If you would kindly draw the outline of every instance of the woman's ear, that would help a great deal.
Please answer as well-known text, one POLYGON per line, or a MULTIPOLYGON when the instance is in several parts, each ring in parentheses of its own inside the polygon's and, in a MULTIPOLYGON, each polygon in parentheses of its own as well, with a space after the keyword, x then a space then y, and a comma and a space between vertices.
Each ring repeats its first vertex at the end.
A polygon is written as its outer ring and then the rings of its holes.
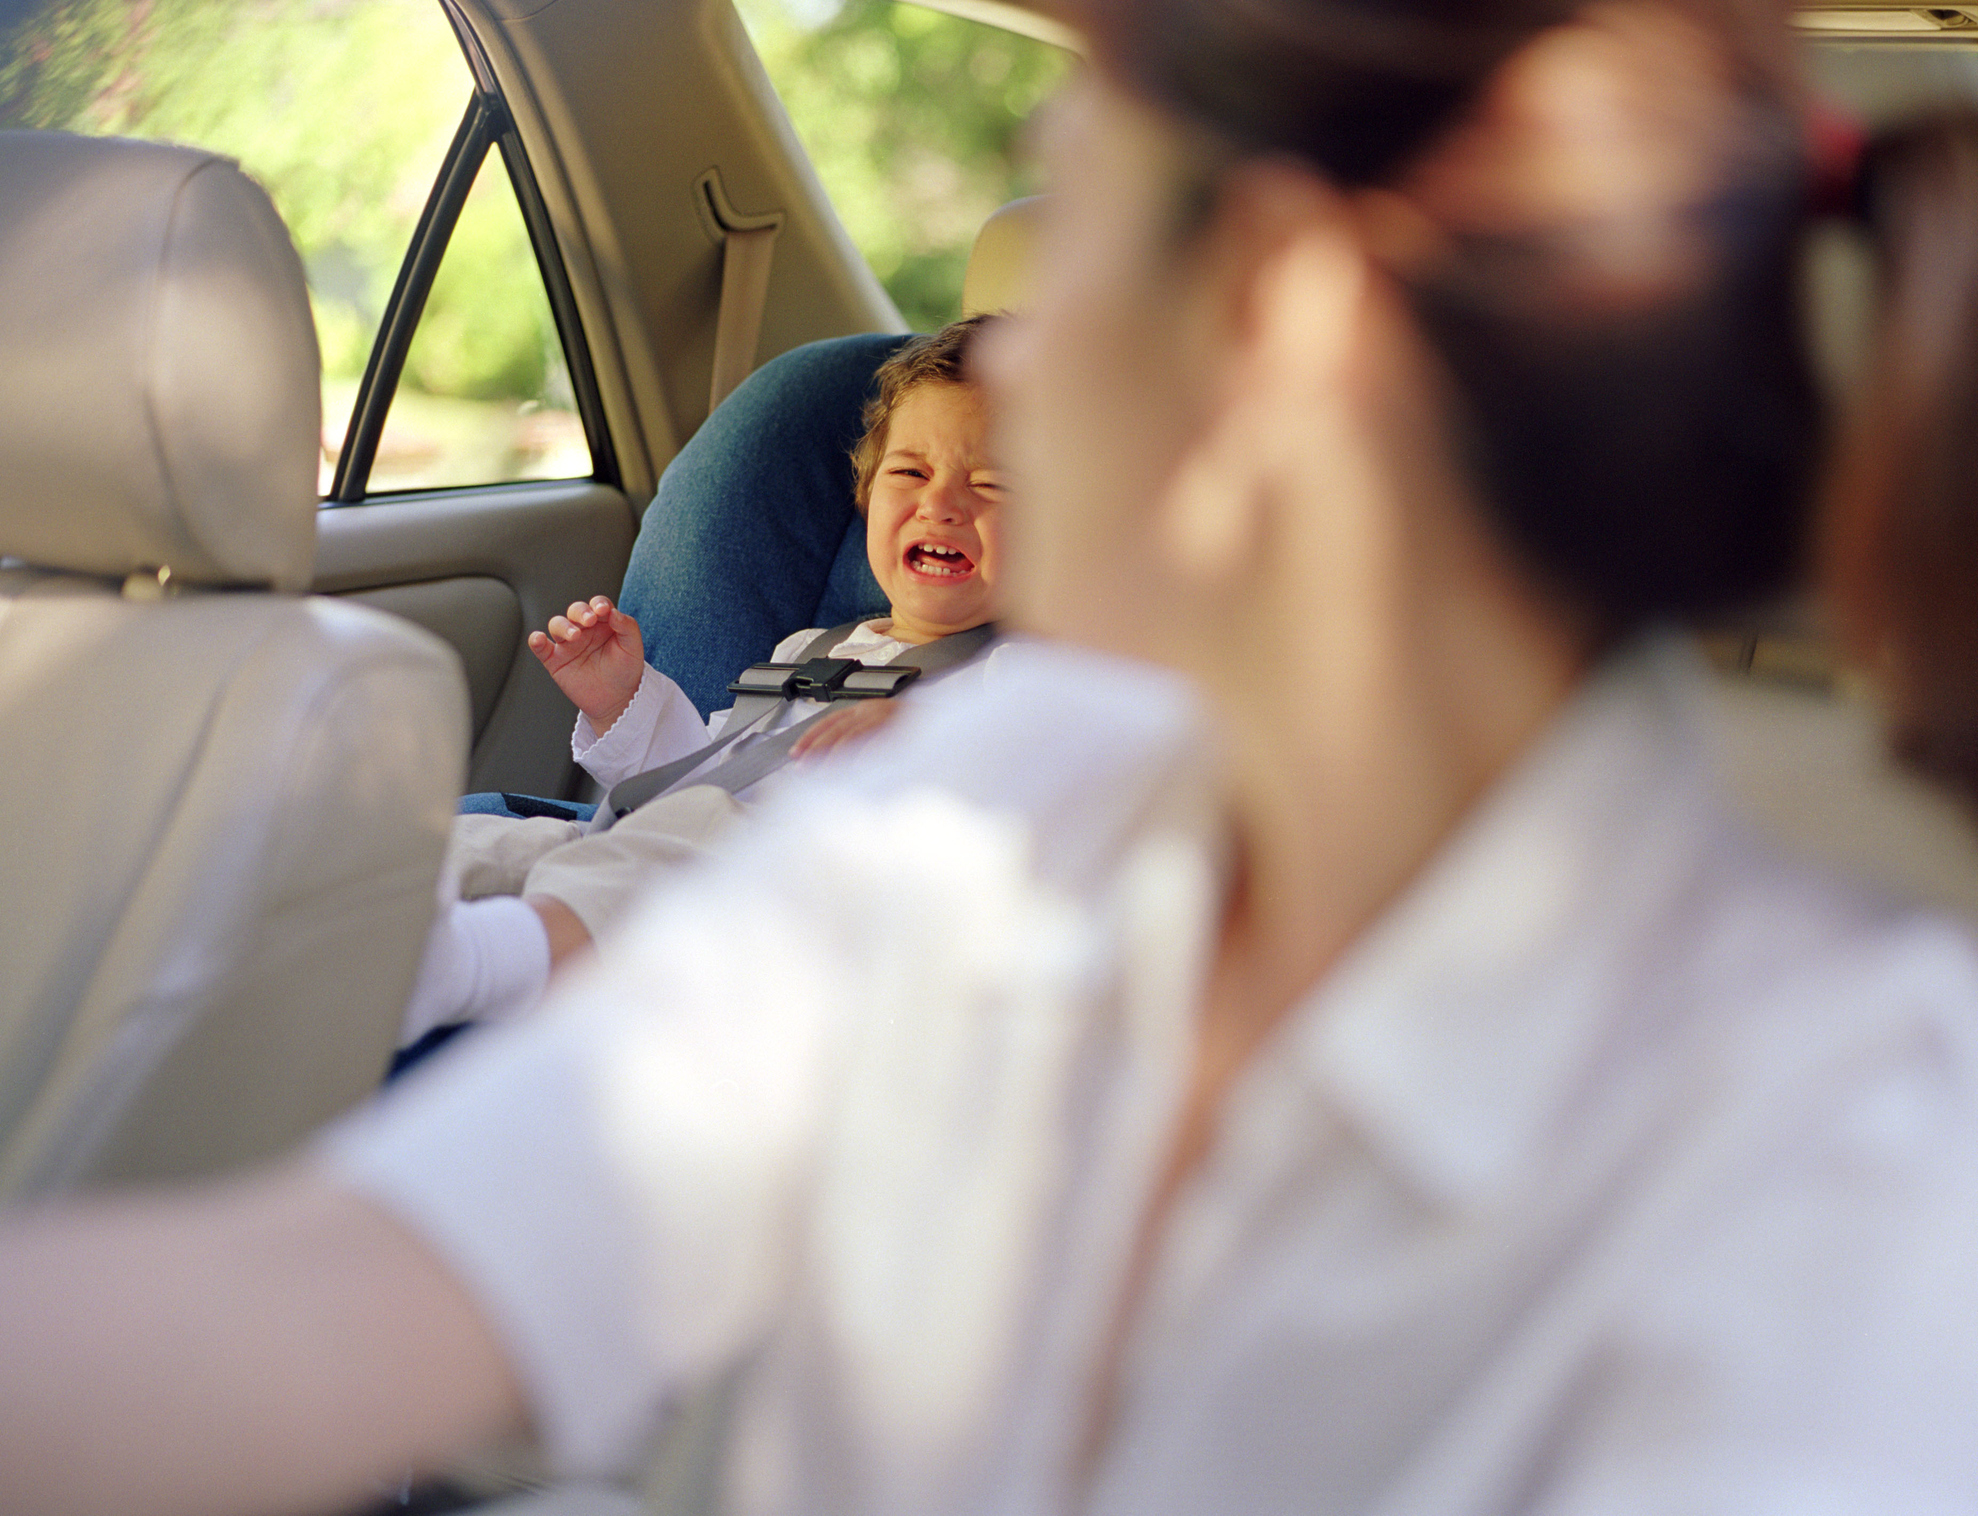
POLYGON ((1153 515, 1157 545, 1179 576, 1204 588, 1246 589, 1280 533, 1271 516, 1285 501, 1287 476, 1350 467, 1347 416, 1370 276, 1365 244, 1344 200, 1318 177, 1294 165, 1266 161, 1242 165, 1224 177, 1213 217, 1196 251, 1200 307, 1187 319, 1185 340, 1201 384, 1201 421, 1153 515))

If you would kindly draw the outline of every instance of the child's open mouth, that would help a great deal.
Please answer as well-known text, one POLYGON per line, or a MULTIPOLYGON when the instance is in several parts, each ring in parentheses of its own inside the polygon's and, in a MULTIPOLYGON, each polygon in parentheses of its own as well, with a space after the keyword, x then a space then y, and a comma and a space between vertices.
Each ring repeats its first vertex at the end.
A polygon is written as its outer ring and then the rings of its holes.
POLYGON ((908 548, 904 560, 911 571, 927 577, 953 579, 966 578, 974 572, 975 564, 964 552, 951 547, 929 543, 918 543, 908 548))

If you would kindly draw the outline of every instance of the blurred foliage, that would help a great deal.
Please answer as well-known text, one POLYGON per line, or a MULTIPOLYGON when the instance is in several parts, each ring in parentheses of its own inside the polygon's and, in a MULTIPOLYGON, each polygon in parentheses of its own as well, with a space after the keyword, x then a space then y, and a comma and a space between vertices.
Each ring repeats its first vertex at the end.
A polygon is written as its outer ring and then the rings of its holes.
MULTIPOLYGON (((10 30, 0 60, 0 124, 185 142, 235 157, 269 192, 290 228, 307 268, 328 377, 360 374, 416 221, 469 95, 471 79, 450 26, 431 0, 50 0, 10 30)), ((436 282, 407 375, 413 386, 452 395, 530 397, 539 394, 555 337, 520 218, 498 168, 477 183, 436 282)))
POLYGON ((562 405, 572 404, 560 344, 521 214, 498 151, 491 151, 483 164, 450 239, 408 354, 406 372, 414 386, 429 393, 474 398, 554 399, 562 405))
POLYGON ((847 229, 911 325, 929 330, 958 316, 963 268, 976 231, 997 206, 1037 189, 1018 146, 1023 121, 1066 75, 1071 57, 1046 44, 912 5, 882 0, 846 0, 841 9, 821 16, 794 0, 741 0, 740 9, 765 67, 847 229))
MULTIPOLYGON (((329 379, 359 375, 422 206, 467 99, 471 79, 445 18, 433 0, 44 0, 0 38, 0 126, 51 128, 191 143, 235 157, 271 193, 305 260, 329 379)), ((1064 73, 1069 59, 1047 45, 891 0, 852 0, 828 16, 793 8, 804 0, 744 0, 745 17, 770 75, 850 232, 912 325, 928 328, 954 318, 967 251, 982 220, 1002 202, 1031 190, 1016 149, 1021 122, 1064 73)), ((562 378, 554 328, 506 177, 491 154, 453 236, 407 363, 407 383, 428 393, 481 398, 540 398, 562 378)))

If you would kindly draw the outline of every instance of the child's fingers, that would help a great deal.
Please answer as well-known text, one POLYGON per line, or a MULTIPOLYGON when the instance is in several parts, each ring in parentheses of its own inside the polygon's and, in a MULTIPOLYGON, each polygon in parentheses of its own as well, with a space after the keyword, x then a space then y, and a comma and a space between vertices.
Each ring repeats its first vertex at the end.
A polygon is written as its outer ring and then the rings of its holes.
POLYGON ((610 635, 628 652, 637 656, 640 662, 644 662, 642 630, 634 617, 613 609, 609 625, 610 635))
POLYGON ((563 616, 551 617, 546 630, 553 639, 569 647, 572 652, 581 650, 577 644, 584 643, 597 644, 613 635, 613 628, 607 625, 588 625, 574 623, 563 616))
POLYGON ((799 758, 808 752, 823 752, 835 739, 831 734, 843 715, 842 711, 827 711, 797 734, 797 739, 789 745, 789 757, 799 758))
POLYGON ((609 597, 601 595, 586 601, 572 601, 562 615, 552 615, 546 626, 547 635, 555 641, 569 643, 584 631, 594 628, 602 620, 609 630, 618 631, 619 616, 609 597))
POLYGON ((858 738, 886 722, 893 713, 891 701, 863 701, 828 712, 811 723, 792 744, 792 758, 819 754, 858 738))
POLYGON ((857 732, 857 726, 849 722, 833 722, 828 724, 822 720, 808 729, 792 747, 792 758, 818 757, 850 740, 857 732))
POLYGON ((555 655, 555 643, 542 631, 532 631, 526 640, 529 648, 539 659, 547 665, 555 655))

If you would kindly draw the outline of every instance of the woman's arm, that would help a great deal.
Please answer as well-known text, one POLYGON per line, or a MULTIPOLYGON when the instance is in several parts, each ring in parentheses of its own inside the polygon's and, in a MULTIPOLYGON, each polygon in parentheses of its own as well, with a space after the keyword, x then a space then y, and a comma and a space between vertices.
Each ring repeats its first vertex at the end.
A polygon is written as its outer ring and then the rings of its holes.
POLYGON ((302 1167, 203 1191, 56 1206, 0 1225, 0 1507, 15 1516, 57 1512, 217 1516, 275 1509, 345 1509, 378 1498, 385 1487, 526 1424, 520 1387, 499 1343, 462 1285, 424 1244, 385 1212, 302 1167))

